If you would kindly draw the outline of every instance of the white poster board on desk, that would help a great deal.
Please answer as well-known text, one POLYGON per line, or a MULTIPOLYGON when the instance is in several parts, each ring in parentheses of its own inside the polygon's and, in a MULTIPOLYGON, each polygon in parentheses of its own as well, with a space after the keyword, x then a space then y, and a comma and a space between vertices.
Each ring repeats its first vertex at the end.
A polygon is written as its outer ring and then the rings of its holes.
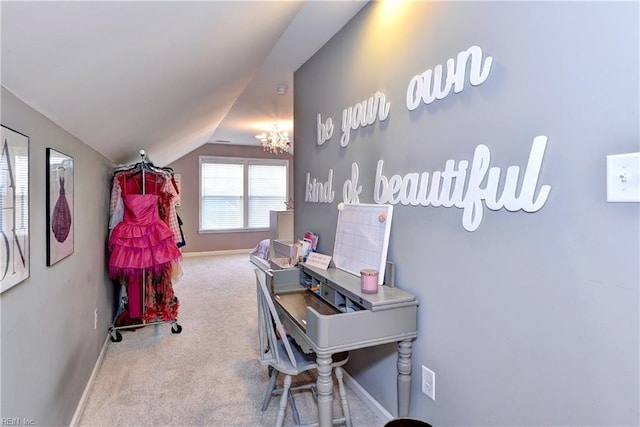
POLYGON ((373 269, 379 272, 378 285, 383 285, 393 209, 393 205, 373 204, 343 204, 339 209, 333 259, 337 268, 359 276, 362 269, 373 269))

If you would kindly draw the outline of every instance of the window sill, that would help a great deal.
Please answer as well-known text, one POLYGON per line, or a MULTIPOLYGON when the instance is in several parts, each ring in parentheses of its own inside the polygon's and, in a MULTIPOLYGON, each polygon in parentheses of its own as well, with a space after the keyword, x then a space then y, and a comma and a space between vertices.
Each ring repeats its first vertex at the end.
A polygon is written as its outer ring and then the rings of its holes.
POLYGON ((233 233, 239 233, 268 232, 270 228, 255 228, 247 229, 243 228, 241 229, 223 229, 217 230, 199 229, 197 234, 217 234, 226 233, 224 234, 233 233))

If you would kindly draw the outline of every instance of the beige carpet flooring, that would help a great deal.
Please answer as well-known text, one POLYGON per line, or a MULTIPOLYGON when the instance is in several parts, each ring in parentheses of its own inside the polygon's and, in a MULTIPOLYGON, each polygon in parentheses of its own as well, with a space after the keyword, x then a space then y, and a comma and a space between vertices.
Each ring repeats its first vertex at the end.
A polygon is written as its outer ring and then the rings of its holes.
MULTIPOLYGON (((79 424, 83 426, 269 426, 275 423, 278 399, 273 397, 266 411, 261 411, 261 404, 268 381, 268 371, 258 364, 257 309, 254 267, 248 260, 248 254, 184 258, 183 266, 184 274, 174 288, 180 301, 179 324, 183 327, 181 334, 173 334, 169 323, 145 327, 134 331, 122 330, 123 340, 117 343, 109 342, 104 359, 96 377, 79 424)), ((354 426, 377 427, 385 424, 347 387, 348 398, 354 426)), ((313 422, 316 418, 316 407, 310 393, 301 392, 295 395, 302 422, 313 422)), ((289 406, 284 425, 294 425, 289 406)), ((335 415, 341 415, 337 399, 334 399, 335 415)))

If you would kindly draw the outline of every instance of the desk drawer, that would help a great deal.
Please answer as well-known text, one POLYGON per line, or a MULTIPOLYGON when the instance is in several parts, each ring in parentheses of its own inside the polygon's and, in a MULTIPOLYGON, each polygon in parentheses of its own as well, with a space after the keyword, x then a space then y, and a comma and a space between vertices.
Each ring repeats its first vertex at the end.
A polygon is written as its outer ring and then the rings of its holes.
POLYGON ((342 351, 410 338, 417 336, 417 304, 394 309, 374 312, 369 310, 363 310, 332 315, 322 315, 311 307, 307 307, 306 326, 305 334, 307 339, 318 347, 314 350, 333 348, 337 351, 342 351))
POLYGON ((336 297, 337 293, 334 289, 329 286, 326 285, 326 283, 321 283, 320 286, 320 296, 327 302, 335 307, 339 306, 336 302, 336 297))
POLYGON ((343 312, 349 312, 358 311, 364 308, 358 304, 358 302, 354 301, 338 291, 327 283, 321 281, 320 285, 319 294, 323 299, 334 307, 343 312))

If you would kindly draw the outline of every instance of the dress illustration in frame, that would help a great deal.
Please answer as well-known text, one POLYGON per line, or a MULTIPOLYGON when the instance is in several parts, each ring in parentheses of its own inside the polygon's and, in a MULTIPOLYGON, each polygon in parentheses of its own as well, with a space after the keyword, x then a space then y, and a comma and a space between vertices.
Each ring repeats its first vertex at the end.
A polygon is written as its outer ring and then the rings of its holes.
POLYGON ((0 292, 6 291, 29 277, 30 272, 29 205, 29 137, 4 126, 1 126, 0 185, 0 292))
POLYGON ((51 148, 47 148, 46 155, 46 162, 48 170, 47 177, 47 192, 46 196, 47 216, 47 266, 51 266, 74 252, 74 173, 73 158, 51 148))

